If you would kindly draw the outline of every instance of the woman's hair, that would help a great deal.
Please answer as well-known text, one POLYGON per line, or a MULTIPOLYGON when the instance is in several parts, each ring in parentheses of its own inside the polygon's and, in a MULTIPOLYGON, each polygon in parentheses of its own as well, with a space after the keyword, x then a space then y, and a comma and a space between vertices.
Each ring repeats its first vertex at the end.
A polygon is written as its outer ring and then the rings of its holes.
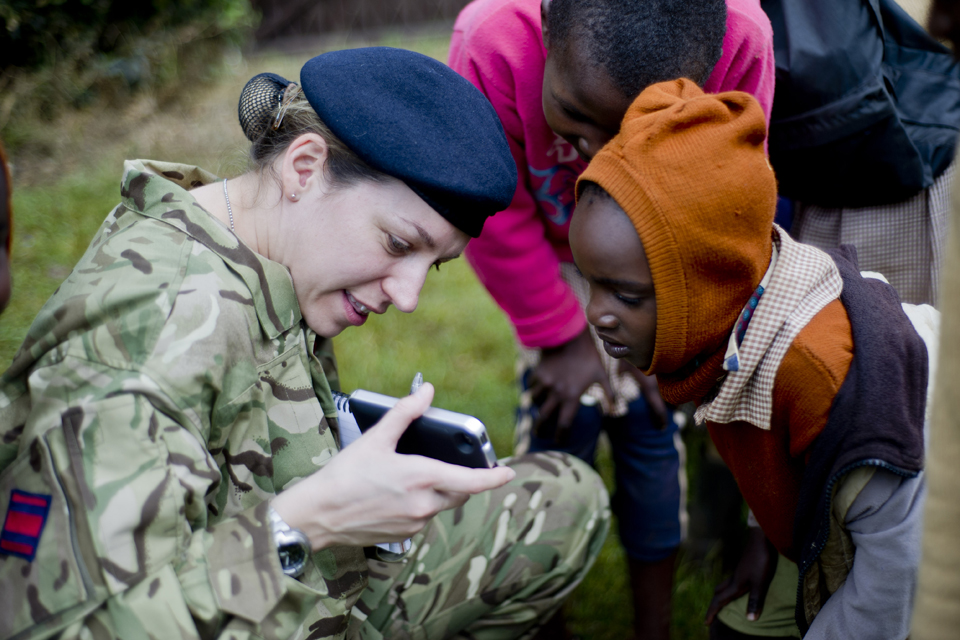
POLYGON ((320 136, 327 143, 328 153, 325 171, 328 182, 334 188, 343 188, 362 181, 382 182, 391 179, 388 175, 376 170, 367 164, 334 135, 318 116, 298 86, 272 74, 261 74, 248 81, 241 95, 239 108, 240 122, 246 136, 252 143, 249 155, 261 174, 273 172, 276 159, 281 156, 295 139, 305 134, 312 133, 320 136))
POLYGON ((606 71, 621 92, 633 99, 648 86, 660 82, 685 77, 703 86, 721 55, 726 26, 726 4, 723 0, 579 0, 552 0, 548 8, 547 19, 550 48, 563 53, 575 42, 585 48, 591 60, 606 71))

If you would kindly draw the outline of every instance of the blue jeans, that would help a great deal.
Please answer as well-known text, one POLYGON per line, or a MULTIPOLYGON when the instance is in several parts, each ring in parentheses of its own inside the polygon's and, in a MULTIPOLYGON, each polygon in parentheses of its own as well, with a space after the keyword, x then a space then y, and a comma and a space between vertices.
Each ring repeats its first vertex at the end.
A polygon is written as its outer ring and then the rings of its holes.
MULTIPOLYGON (((611 505, 618 518, 620 539, 629 558, 651 563, 664 559, 676 550, 686 534, 686 490, 685 451, 678 428, 670 414, 668 426, 661 430, 652 424, 646 400, 641 396, 629 404, 627 414, 620 417, 603 416, 599 405, 588 406, 581 404, 565 443, 559 447, 553 438, 553 426, 547 422, 541 430, 541 436, 531 434, 530 451, 557 450, 567 452, 593 465, 601 429, 606 431, 610 440, 615 468, 615 485, 611 505)), ((522 386, 526 389, 529 371, 521 377, 522 386)), ((535 406, 528 410, 535 414, 538 410, 535 406)), ((518 408, 518 422, 521 417, 522 408, 518 408)))

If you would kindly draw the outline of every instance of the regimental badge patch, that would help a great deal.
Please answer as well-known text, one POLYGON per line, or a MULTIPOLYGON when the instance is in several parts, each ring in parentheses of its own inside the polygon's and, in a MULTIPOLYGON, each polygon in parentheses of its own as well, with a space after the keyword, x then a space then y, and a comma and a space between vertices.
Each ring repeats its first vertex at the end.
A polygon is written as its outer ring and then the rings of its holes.
POLYGON ((17 556, 30 561, 34 559, 42 532, 45 526, 52 499, 50 495, 34 494, 14 489, 12 490, 8 509, 0 536, 0 553, 17 556))

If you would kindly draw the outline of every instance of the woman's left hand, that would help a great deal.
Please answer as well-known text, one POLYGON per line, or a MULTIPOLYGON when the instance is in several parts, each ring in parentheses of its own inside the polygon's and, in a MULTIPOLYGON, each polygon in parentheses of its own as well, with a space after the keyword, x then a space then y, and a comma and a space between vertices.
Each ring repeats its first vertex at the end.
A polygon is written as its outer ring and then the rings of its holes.
POLYGON ((314 551, 336 545, 369 546, 373 544, 403 540, 417 534, 438 512, 462 505, 471 495, 499 487, 513 479, 516 473, 508 467, 489 469, 473 469, 445 463, 426 457, 396 453, 397 442, 411 422, 425 412, 433 398, 433 386, 426 382, 417 393, 403 398, 371 429, 336 456, 322 469, 276 496, 271 503, 284 521, 307 534, 314 551))

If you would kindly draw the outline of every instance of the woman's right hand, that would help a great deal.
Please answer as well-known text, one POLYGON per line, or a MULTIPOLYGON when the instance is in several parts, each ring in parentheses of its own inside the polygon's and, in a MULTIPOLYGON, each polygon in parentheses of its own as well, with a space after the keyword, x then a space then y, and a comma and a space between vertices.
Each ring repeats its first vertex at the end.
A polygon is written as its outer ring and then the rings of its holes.
POLYGON ((272 506, 286 523, 306 534, 314 551, 337 545, 363 546, 403 540, 417 534, 438 512, 462 505, 471 495, 502 486, 515 477, 515 472, 506 466, 489 469, 469 469, 420 456, 396 454, 397 442, 411 422, 425 412, 433 398, 433 387, 427 382, 414 394, 403 398, 372 428, 331 460, 324 468, 277 495, 272 501, 272 506))

